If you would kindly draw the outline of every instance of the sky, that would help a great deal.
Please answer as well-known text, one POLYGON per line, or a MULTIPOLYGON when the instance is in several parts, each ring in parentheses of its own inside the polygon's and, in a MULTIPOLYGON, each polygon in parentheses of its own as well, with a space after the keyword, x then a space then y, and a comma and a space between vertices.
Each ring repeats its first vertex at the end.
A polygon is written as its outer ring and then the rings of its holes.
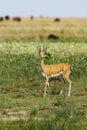
POLYGON ((23 16, 27 17, 32 16, 37 17, 41 16, 46 17, 87 17, 87 0, 0 0, 0 16, 7 16, 5 15, 14 16, 23 16))

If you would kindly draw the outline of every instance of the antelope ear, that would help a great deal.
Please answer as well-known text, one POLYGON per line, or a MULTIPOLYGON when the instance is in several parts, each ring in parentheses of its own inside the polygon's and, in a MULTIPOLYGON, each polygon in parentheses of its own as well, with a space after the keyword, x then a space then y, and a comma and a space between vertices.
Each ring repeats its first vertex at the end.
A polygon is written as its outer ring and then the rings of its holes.
POLYGON ((41 49, 40 47, 37 47, 38 52, 40 53, 41 49))
POLYGON ((44 47, 44 51, 46 52, 47 51, 47 47, 44 47))

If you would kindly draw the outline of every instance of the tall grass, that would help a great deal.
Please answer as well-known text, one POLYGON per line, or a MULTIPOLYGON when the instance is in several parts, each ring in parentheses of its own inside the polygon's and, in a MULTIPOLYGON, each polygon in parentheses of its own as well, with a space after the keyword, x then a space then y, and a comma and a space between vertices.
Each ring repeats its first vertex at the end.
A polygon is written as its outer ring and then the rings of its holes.
MULTIPOLYGON (((16 83, 20 81, 29 80, 33 80, 34 77, 38 77, 39 80, 40 76, 40 59, 38 53, 38 47, 39 47, 41 43, 37 42, 39 43, 34 42, 26 43, 20 43, 15 42, 11 43, 4 43, 0 44, 0 78, 0 82, 16 82, 16 83)), ((50 45, 47 44, 49 43, 42 43, 44 45, 48 47, 48 52, 50 55, 50 57, 48 56, 49 57, 45 59, 45 63, 51 64, 56 63, 64 62, 69 64, 71 65, 72 73, 73 77, 76 77, 75 76, 79 78, 84 75, 84 77, 87 73, 87 48, 86 43, 73 43, 69 44, 65 43, 66 44, 60 43, 50 43, 50 45), (51 47, 54 46, 53 48, 51 47)))

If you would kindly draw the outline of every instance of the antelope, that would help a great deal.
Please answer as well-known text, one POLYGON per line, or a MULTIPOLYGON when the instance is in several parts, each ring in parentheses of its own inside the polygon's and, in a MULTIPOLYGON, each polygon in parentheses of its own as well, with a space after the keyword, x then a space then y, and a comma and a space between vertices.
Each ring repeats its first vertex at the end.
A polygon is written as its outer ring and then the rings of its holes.
MULTIPOLYGON (((51 64, 45 64, 44 61, 44 56, 47 50, 47 48, 41 47, 39 49, 39 54, 41 59, 40 68, 41 66, 42 75, 45 76, 46 80, 45 79, 44 92, 43 98, 44 97, 46 96, 47 85, 49 88, 49 79, 54 77, 61 76, 62 74, 63 79, 67 81, 69 85, 68 97, 69 95, 70 97, 71 87, 71 81, 69 77, 71 70, 70 69, 70 65, 66 63, 51 64)), ((63 90, 61 90, 60 95, 63 93, 63 90)))

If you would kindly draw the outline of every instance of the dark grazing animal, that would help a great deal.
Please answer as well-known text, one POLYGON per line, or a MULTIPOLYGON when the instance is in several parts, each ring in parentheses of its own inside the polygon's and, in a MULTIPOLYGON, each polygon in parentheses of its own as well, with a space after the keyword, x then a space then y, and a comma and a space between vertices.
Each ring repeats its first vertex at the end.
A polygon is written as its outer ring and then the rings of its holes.
POLYGON ((56 40, 60 37, 55 36, 57 35, 51 34, 48 36, 49 41, 50 40, 56 40))
POLYGON ((30 16, 30 19, 33 20, 34 18, 34 16, 30 16))
POLYGON ((10 16, 6 15, 8 16, 5 16, 5 20, 10 20, 10 16))
POLYGON ((54 22, 60 22, 60 18, 56 18, 55 17, 54 22))
POLYGON ((1 22, 5 19, 3 17, 0 17, 0 22, 1 22))
POLYGON ((14 17, 13 20, 14 21, 20 22, 21 20, 21 18, 19 17, 14 17))

